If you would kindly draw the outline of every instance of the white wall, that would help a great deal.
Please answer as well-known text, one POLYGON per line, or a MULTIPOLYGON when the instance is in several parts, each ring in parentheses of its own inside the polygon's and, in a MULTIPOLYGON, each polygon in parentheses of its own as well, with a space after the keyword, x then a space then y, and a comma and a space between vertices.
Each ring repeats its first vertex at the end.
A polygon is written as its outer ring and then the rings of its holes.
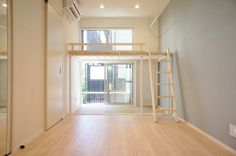
POLYGON ((63 21, 63 17, 60 16, 53 6, 49 3, 48 4, 46 9, 47 11, 46 20, 46 43, 46 79, 46 129, 48 129, 60 121, 63 117, 64 112, 63 110, 64 106, 63 101, 63 71, 62 73, 64 59, 63 58, 65 53, 64 28, 63 21))
POLYGON ((152 50, 158 50, 159 48, 159 44, 158 46, 159 41, 158 40, 149 30, 149 26, 150 22, 149 18, 84 18, 80 20, 81 26, 81 28, 133 28, 133 42, 140 43, 145 43, 146 45, 144 49, 145 50, 147 50, 149 48, 152 50))
POLYGON ((44 130, 44 104, 45 100, 44 96, 45 92, 45 6, 43 0, 20 0, 13 0, 13 92, 12 99, 13 97, 12 128, 12 143, 13 149, 26 142, 34 137, 44 130))
POLYGON ((77 58, 73 57, 71 57, 71 113, 73 113, 80 107, 81 95, 81 73, 80 75, 81 71, 81 64, 77 58))
MULTIPOLYGON (((20 0, 22 1, 13 0, 13 93, 12 132, 12 146, 14 151, 19 145, 27 143, 40 134, 45 128, 45 42, 46 34, 45 23, 45 4, 43 0, 20 0)), ((63 23, 65 36, 65 40, 64 75, 63 98, 65 111, 65 115, 69 113, 69 58, 67 54, 66 45, 67 42, 78 42, 79 36, 79 22, 68 22, 63 19, 63 23)), ((59 2, 54 5, 60 7, 59 2)))
MULTIPOLYGON (((149 65, 148 60, 143 60, 143 79, 142 84, 143 90, 142 88, 143 100, 143 105, 148 105, 150 106, 152 104, 151 97, 150 79, 149 69, 149 65)), ((140 96, 141 96, 140 93, 140 71, 141 73, 140 69, 141 61, 137 61, 136 74, 137 77, 136 82, 136 103, 139 107, 141 101, 140 96)), ((152 63, 152 68, 154 72, 156 69, 155 63, 152 63)), ((153 78, 155 81, 155 74, 153 74, 153 78)))
MULTIPOLYGON (((74 42, 79 42, 80 38, 80 26, 79 21, 67 21, 65 17, 63 20, 64 31, 65 43, 64 63, 63 82, 63 94, 64 112, 64 116, 65 116, 70 113, 70 97, 71 99, 70 92, 70 60, 69 56, 67 53, 67 43, 74 42)), ((63 7, 63 0, 49 0, 49 3, 55 7, 59 14, 64 14, 63 7)), ((74 95, 74 93, 71 94, 74 95)))
POLYGON ((172 0, 170 4, 160 18, 160 23, 161 49, 164 50, 167 48, 176 53, 174 63, 175 71, 174 75, 177 81, 178 101, 179 114, 189 122, 207 133, 233 148, 236 149, 236 139, 229 135, 229 124, 231 123, 236 125, 236 107, 235 103, 236 91, 236 69, 235 71, 236 61, 235 62, 236 55, 235 51, 236 47, 235 41, 236 41, 236 0, 206 0, 202 1, 196 0, 172 0))
POLYGON ((49 3, 54 6, 54 7, 58 12, 59 14, 63 15, 63 11, 64 13, 63 8, 63 1, 65 0, 49 0, 49 3))
MULTIPOLYGON (((64 60, 64 90, 64 101, 66 109, 65 110, 67 115, 70 111, 71 108, 71 112, 74 112, 77 107, 78 104, 75 101, 76 98, 78 103, 79 102, 79 88, 75 88, 75 86, 80 87, 77 74, 78 74, 79 70, 78 60, 71 59, 71 65, 70 62, 70 58, 68 54, 66 52, 64 60), (70 65, 71 66, 71 73, 70 71, 70 65), (71 107, 70 109, 70 105, 71 103, 71 107)), ((65 21, 64 23, 65 33, 65 37, 66 43, 77 42, 81 41, 80 40, 80 28, 79 21, 69 22, 65 21)))

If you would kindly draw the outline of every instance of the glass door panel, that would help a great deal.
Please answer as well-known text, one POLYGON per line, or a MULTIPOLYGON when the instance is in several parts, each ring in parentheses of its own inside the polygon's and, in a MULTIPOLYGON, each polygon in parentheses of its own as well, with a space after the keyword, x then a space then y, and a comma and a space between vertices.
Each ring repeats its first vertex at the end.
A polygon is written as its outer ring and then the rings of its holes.
POLYGON ((82 103, 85 104, 97 104, 104 103, 105 98, 104 93, 105 74, 105 70, 104 65, 103 63, 87 63, 83 65, 82 80, 82 103))
POLYGON ((132 89, 133 85, 132 78, 132 64, 108 64, 108 75, 107 73, 108 79, 108 103, 111 104, 132 104, 132 89))

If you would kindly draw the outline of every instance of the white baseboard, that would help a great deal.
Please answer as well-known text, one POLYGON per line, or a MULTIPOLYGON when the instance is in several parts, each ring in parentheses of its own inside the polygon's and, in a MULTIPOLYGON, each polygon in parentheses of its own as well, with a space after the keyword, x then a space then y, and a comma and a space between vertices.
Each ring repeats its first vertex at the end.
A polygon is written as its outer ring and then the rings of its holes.
POLYGON ((14 146, 13 148, 12 146, 12 150, 11 153, 15 153, 18 149, 19 150, 20 145, 25 145, 26 146, 30 143, 36 138, 42 134, 42 133, 46 130, 42 129, 40 130, 26 139, 19 144, 14 146))
POLYGON ((185 123, 192 128, 200 133, 214 142, 222 147, 226 150, 236 155, 236 150, 235 150, 222 142, 218 140, 212 136, 203 131, 192 124, 183 119, 179 117, 179 120, 184 123, 185 123))

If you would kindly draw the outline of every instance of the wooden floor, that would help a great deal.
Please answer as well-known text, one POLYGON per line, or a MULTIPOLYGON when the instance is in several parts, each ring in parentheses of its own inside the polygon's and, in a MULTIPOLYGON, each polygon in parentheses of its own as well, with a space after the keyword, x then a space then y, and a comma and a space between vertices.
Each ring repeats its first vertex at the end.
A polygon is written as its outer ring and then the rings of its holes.
MULTIPOLYGON (((73 114, 120 114, 118 113, 123 114, 136 113, 140 113, 140 108, 139 106, 129 105, 115 105, 97 104, 84 104, 73 114)), ((143 107, 143 113, 152 113, 152 107, 143 107)))
POLYGON ((53 128, 46 132, 36 139, 23 150, 15 152, 14 156, 230 156, 234 155, 224 150, 224 149, 186 125, 182 123, 176 123, 169 119, 162 119, 159 124, 153 124, 151 116, 137 115, 75 115, 70 116, 53 128))

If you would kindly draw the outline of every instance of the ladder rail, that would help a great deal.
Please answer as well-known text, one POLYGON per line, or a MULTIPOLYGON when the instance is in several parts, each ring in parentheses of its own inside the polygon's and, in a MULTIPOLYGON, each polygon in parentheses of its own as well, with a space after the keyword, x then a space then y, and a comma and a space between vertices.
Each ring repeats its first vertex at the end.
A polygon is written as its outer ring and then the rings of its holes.
MULTIPOLYGON (((167 60, 168 58, 169 62, 167 62, 167 69, 168 71, 172 71, 172 73, 169 73, 168 75, 169 83, 173 84, 174 85, 170 86, 170 95, 174 96, 173 97, 172 102, 172 107, 169 109, 176 110, 174 111, 175 113, 175 120, 178 121, 179 121, 179 120, 176 107, 177 103, 176 102, 177 98, 176 100, 176 93, 174 81, 173 74, 172 65, 173 59, 171 59, 170 54, 170 52, 168 48, 167 50, 167 60)), ((174 112, 172 111, 171 111, 172 113, 174 112)))
MULTIPOLYGON (((159 63, 158 65, 163 62, 163 60, 165 60, 167 71, 163 72, 161 70, 157 70, 157 72, 153 72, 152 61, 152 55, 150 51, 151 50, 148 50, 148 54, 149 70, 150 82, 151 94, 152 108, 153 112, 152 113, 154 122, 158 122, 158 119, 157 112, 161 112, 163 111, 170 115, 172 115, 174 116, 176 121, 178 122, 179 120, 177 110, 176 92, 175 87, 173 73, 173 55, 171 55, 169 50, 168 48, 165 59, 163 56, 161 59, 162 61, 158 61, 159 63), (167 99, 167 105, 165 109, 161 108, 157 105, 159 100, 157 99, 163 99, 161 98, 167 99), (160 95, 160 94, 157 90, 158 86, 167 86, 166 95, 164 96, 160 95), (162 83, 157 79, 158 75, 159 75, 163 74, 167 74, 166 80, 167 82, 166 83, 162 83), (155 81, 156 81, 154 85, 154 79, 153 75, 154 73, 156 77, 155 81), (156 93, 155 91, 156 89, 156 93)), ((160 68, 159 66, 155 68, 157 69, 160 68)))
MULTIPOLYGON (((155 96, 158 96, 159 92, 159 86, 157 85, 155 85, 155 96)), ((157 74, 155 74, 155 83, 157 84, 159 80, 159 75, 157 74)), ((155 65, 155 70, 158 71, 159 69, 158 70, 159 65, 157 64, 159 64, 156 60, 155 65)), ((156 98, 155 100, 157 101, 155 101, 156 103, 157 108, 159 105, 159 99, 156 98)))
POLYGON ((143 56, 141 56, 140 61, 140 113, 143 113, 143 56))
POLYGON ((153 79, 152 68, 151 53, 149 49, 148 51, 149 69, 150 82, 151 94, 152 107, 153 113, 152 112, 153 116, 153 121, 156 122, 157 122, 157 116, 156 111, 155 100, 156 102, 155 97, 154 86, 153 79))

